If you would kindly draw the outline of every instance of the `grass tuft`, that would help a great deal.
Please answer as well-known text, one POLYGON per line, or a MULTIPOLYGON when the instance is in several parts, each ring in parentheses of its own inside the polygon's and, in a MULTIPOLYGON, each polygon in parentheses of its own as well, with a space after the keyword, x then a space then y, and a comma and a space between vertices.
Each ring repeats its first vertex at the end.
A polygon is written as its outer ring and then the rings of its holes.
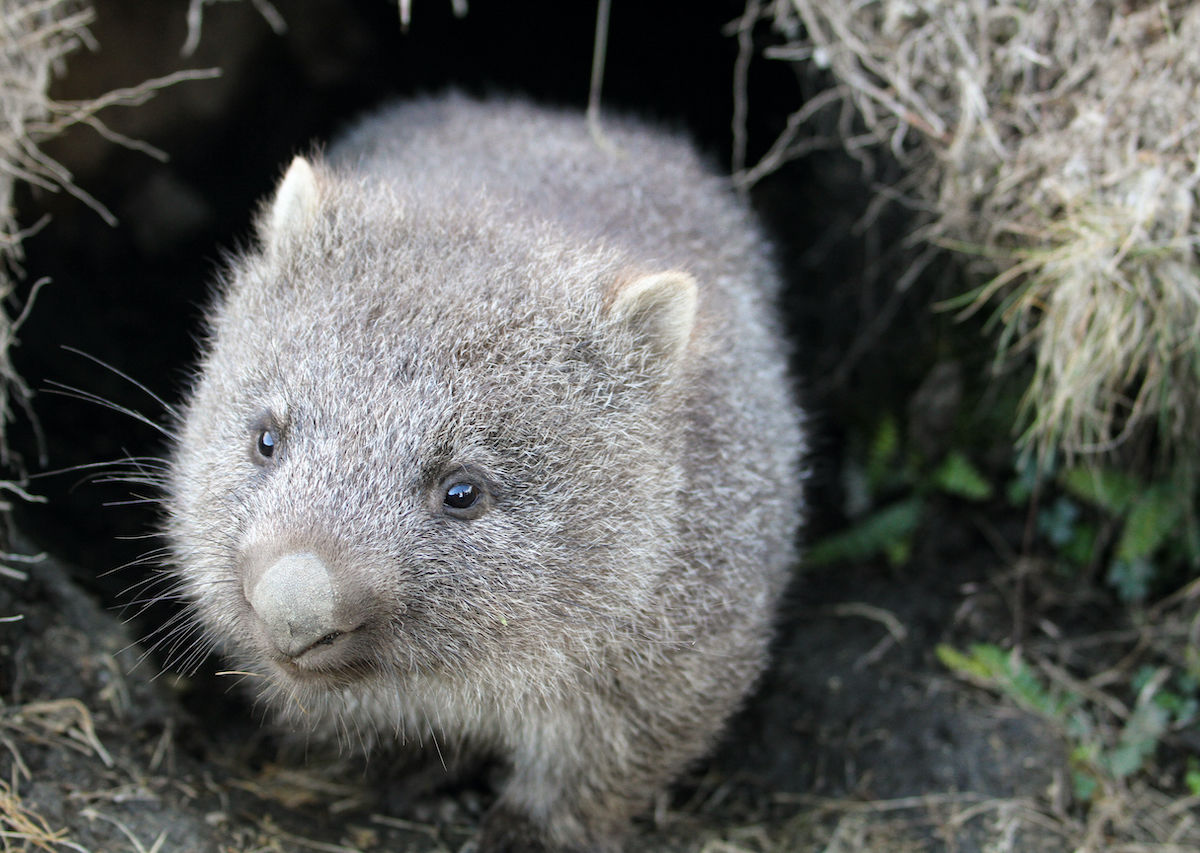
MULTIPOLYGON (((1042 458, 1103 456, 1144 441, 1153 442, 1162 460, 1199 457, 1200 413, 1200 292, 1196 254, 1200 231, 1196 215, 1200 177, 1200 102, 1194 95, 1200 79, 1200 3, 1049 0, 878 0, 853 4, 834 0, 788 0, 763 11, 790 43, 770 55, 823 67, 836 79, 827 110, 853 109, 860 123, 840 121, 846 149, 859 158, 869 156, 868 139, 903 163, 915 209, 930 211, 918 234, 934 244, 969 249, 982 276, 991 282, 959 303, 994 308, 1001 363, 1034 363, 1022 417, 1022 441, 1042 458)), ((761 164, 743 170, 749 181, 765 172, 761 164)))

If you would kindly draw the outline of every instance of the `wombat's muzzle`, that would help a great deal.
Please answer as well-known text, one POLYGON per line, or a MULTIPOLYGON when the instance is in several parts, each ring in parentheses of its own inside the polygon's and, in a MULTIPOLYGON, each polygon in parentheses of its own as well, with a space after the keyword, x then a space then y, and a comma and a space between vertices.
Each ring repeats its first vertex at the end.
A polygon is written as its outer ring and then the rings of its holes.
POLYGON ((247 571, 244 582, 246 597, 265 630, 266 637, 283 656, 295 660, 316 647, 329 645, 356 626, 345 624, 339 613, 341 602, 337 582, 329 566, 315 554, 308 552, 286 554, 276 559, 260 571, 247 571))

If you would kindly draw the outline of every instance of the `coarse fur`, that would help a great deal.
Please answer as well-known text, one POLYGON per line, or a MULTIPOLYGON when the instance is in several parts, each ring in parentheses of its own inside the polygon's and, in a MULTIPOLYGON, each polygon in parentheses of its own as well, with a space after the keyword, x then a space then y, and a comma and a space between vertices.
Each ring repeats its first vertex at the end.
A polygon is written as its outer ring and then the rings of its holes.
POLYGON ((605 146, 591 138, 582 116, 510 99, 479 101, 453 94, 388 107, 350 130, 322 157, 298 158, 258 220, 259 245, 228 263, 194 386, 180 417, 169 477, 166 526, 179 579, 207 636, 254 677, 251 683, 288 724, 368 749, 382 741, 435 741, 443 750, 470 743, 503 759, 509 774, 481 829, 479 851, 618 851, 630 819, 690 761, 705 752, 764 667, 774 605, 794 564, 801 510, 802 425, 786 374, 786 349, 771 313, 779 286, 768 246, 746 209, 685 141, 629 120, 610 119, 605 146))

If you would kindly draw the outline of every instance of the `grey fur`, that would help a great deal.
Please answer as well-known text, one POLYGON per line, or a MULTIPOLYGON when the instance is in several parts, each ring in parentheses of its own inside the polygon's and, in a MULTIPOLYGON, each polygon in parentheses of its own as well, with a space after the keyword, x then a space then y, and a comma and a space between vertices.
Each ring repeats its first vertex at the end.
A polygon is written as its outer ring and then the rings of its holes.
POLYGON ((206 633, 237 661, 285 722, 370 749, 375 742, 437 739, 442 749, 475 743, 507 760, 511 772, 481 831, 479 850, 613 851, 635 815, 691 760, 704 753, 764 667, 773 609, 795 559, 794 542, 802 512, 800 419, 785 372, 786 350, 771 314, 778 286, 767 245, 747 211, 684 141, 629 121, 609 120, 607 147, 589 137, 583 117, 510 100, 476 101, 452 94, 388 108, 351 129, 324 157, 298 161, 259 218, 259 246, 229 263, 192 393, 179 423, 169 479, 167 529, 180 580, 206 633), (444 502, 449 483, 468 482, 483 502, 463 511, 444 502), (268 458, 256 446, 266 430, 276 445, 268 458))

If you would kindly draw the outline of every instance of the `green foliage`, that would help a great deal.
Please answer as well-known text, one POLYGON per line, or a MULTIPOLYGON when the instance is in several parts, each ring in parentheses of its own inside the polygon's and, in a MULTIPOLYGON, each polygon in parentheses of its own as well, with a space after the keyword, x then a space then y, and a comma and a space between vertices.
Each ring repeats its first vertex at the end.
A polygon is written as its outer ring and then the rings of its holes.
POLYGON ((1077 697, 1068 696, 1049 690, 1016 651, 1007 651, 993 644, 975 644, 964 654, 945 644, 936 647, 936 653, 942 664, 955 673, 981 686, 993 689, 1007 696, 1024 709, 1051 718, 1062 718, 1077 702, 1077 697))
POLYGON ((992 496, 993 488, 961 450, 951 450, 940 465, 933 471, 931 483, 944 493, 976 501, 986 500, 992 496))
MULTIPOLYGON (((883 558, 895 566, 908 560, 925 520, 948 501, 977 504, 1002 499, 1032 523, 1034 552, 1052 567, 1051 583, 1069 584, 1097 577, 1128 607, 1130 620, 1166 614, 1161 603, 1152 611, 1146 603, 1185 582, 1200 569, 1200 537, 1197 520, 1200 497, 1200 469, 1181 465, 1165 475, 1135 474, 1131 468, 1096 464, 1060 465, 1054 459, 1028 452, 1017 457, 1012 476, 978 465, 977 458, 999 459, 984 430, 961 430, 938 446, 906 435, 900 419, 887 414, 853 443, 844 472, 848 527, 815 543, 807 561, 813 565, 883 558)), ((1053 666, 997 645, 982 643, 959 649, 942 644, 935 653, 948 670, 1057 725, 1068 747, 1074 793, 1080 802, 1100 802, 1137 777, 1165 780, 1200 797, 1200 759, 1175 734, 1200 722, 1200 649, 1185 626, 1192 617, 1183 612, 1195 596, 1176 595, 1171 599, 1172 629, 1149 632, 1155 637, 1128 654, 1156 662, 1132 674, 1120 667, 1100 686, 1081 676, 1076 682, 1063 668, 1087 665, 1080 659, 1063 659, 1053 666)))
POLYGON ((910 553, 912 535, 918 526, 924 507, 924 501, 914 496, 885 506, 869 514, 843 531, 829 536, 817 542, 808 553, 806 560, 810 565, 822 565, 843 561, 864 561, 881 554, 886 556, 891 564, 898 565, 906 561, 910 553))
POLYGON ((1079 466, 1065 471, 1059 479, 1062 486, 1067 492, 1082 500, 1095 505, 1114 515, 1120 514, 1126 511, 1140 489, 1140 484, 1127 474, 1108 470, 1079 466))
MULTIPOLYGON (((1090 800, 1104 783, 1119 782, 1145 770, 1170 731, 1194 725, 1200 715, 1200 681, 1184 672, 1173 676, 1167 668, 1143 667, 1129 683, 1137 698, 1131 711, 1115 725, 1105 720, 1108 712, 1078 692, 1048 683, 1016 650, 1006 650, 992 644, 974 644, 965 653, 943 643, 935 649, 940 662, 956 675, 1004 696, 1022 708, 1059 725, 1070 743, 1075 795, 1082 800, 1090 800)), ((1183 783, 1195 794, 1200 794, 1200 767, 1195 756, 1189 757, 1183 783)))
POLYGON ((1187 771, 1185 777, 1185 781, 1190 794, 1195 797, 1200 797, 1200 761, 1194 756, 1189 756, 1187 763, 1187 771))
POLYGON ((1141 770, 1157 748, 1162 737, 1167 731, 1171 715, 1155 702, 1139 702, 1120 732, 1117 742, 1109 751, 1099 753, 1098 760, 1099 765, 1117 779, 1126 778, 1141 770))
POLYGON ((869 445, 866 461, 866 475, 868 487, 873 491, 878 491, 888 486, 897 476, 901 482, 909 478, 904 470, 897 471, 897 463, 902 454, 899 429, 895 418, 887 414, 879 424, 869 445))
POLYGON ((952 449, 935 466, 905 447, 896 418, 886 414, 875 429, 866 447, 863 462, 848 461, 848 479, 854 486, 847 491, 858 493, 850 502, 862 505, 863 509, 849 526, 814 543, 806 558, 807 563, 814 566, 840 562, 859 562, 883 555, 891 565, 902 565, 911 555, 913 538, 929 507, 930 500, 938 494, 973 501, 988 500, 993 494, 994 488, 962 450, 952 449))
POLYGON ((1134 501, 1126 517, 1116 551, 1116 559, 1131 562, 1148 558, 1157 552, 1185 519, 1189 508, 1190 496, 1174 484, 1160 482, 1149 485, 1134 501))
POLYGON ((1092 467, 1072 467, 1055 475, 1052 468, 1041 476, 1027 460, 1008 492, 1009 499, 1019 503, 1038 490, 1048 490, 1052 484, 1060 493, 1037 514, 1037 530, 1068 566, 1087 566, 1099 559, 1106 563, 1105 579, 1124 603, 1144 603, 1157 587, 1180 581, 1180 571, 1200 568, 1200 546, 1195 509, 1200 492, 1196 479, 1186 467, 1159 479, 1144 480, 1124 471, 1092 467), (1116 533, 1109 536, 1110 546, 1101 541, 1101 531, 1107 529, 1116 533))

